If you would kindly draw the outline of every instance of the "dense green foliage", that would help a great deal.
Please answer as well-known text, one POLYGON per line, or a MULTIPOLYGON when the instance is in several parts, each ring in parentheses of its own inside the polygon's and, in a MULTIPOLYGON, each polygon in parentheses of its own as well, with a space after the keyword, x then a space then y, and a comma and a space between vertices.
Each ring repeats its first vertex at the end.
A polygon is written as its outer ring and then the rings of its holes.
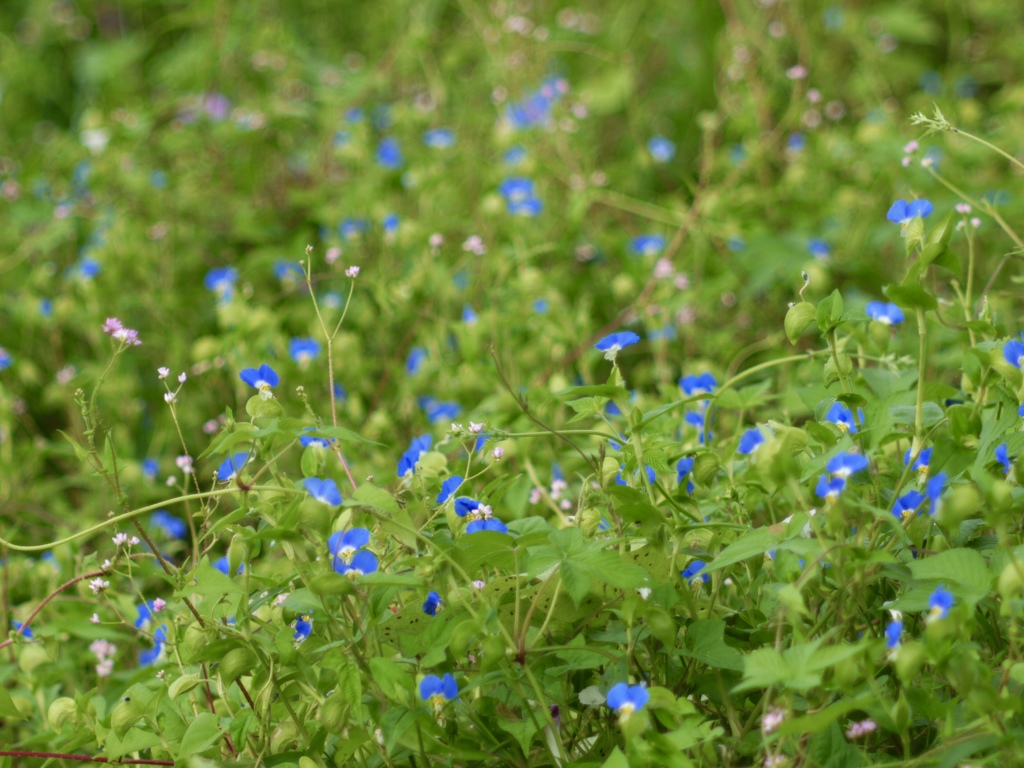
POLYGON ((0 765, 42 765, 30 752, 189 764, 337 766, 1009 766, 1024 758, 1024 489, 1024 433, 1018 211, 1023 53, 1014 34, 1024 16, 1012 3, 600 0, 573 6, 551 0, 296 0, 292 2, 13 0, 0 6, 0 545, 2 549, 0 765))

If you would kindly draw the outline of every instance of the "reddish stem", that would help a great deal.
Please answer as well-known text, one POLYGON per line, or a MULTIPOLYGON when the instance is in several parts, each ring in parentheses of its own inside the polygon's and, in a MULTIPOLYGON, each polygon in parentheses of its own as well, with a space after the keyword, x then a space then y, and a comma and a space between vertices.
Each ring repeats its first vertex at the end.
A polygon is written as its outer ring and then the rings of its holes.
MULTIPOLYGON (((23 757, 49 758, 75 760, 88 762, 109 763, 108 758, 78 754, 26 751, 0 751, 0 756, 23 757)), ((137 759, 120 759, 116 762, 123 764, 169 766, 175 766, 174 761, 137 759)))

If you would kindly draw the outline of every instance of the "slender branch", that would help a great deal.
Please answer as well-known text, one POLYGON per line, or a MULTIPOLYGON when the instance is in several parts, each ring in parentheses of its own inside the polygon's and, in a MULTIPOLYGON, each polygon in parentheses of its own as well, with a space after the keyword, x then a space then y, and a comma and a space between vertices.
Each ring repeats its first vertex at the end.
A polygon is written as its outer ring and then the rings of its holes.
MULTIPOLYGON (((102 757, 96 757, 80 754, 28 751, 0 751, 0 757, 26 757, 74 760, 86 762, 111 763, 109 759, 102 757)), ((116 761, 120 764, 141 765, 174 766, 174 761, 123 758, 116 761)))

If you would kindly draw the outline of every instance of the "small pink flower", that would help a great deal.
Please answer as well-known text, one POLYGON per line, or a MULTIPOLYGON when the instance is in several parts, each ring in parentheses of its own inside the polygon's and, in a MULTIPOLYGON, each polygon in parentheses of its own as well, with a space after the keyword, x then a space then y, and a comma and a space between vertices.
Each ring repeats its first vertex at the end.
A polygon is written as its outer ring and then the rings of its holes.
POLYGON ((786 77, 792 80, 800 80, 805 79, 808 75, 808 71, 806 67, 802 65, 796 65, 786 70, 786 77))
POLYGON ((959 213, 965 215, 971 212, 972 208, 969 204, 965 203, 959 203, 955 205, 955 210, 959 213))
POLYGON ((111 336, 116 332, 121 330, 123 326, 119 319, 115 317, 108 317, 102 327, 104 332, 111 336))
POLYGON ((468 431, 473 434, 478 434, 482 431, 484 427, 484 423, 475 423, 470 420, 470 425, 468 431))
POLYGON ((915 152, 919 149, 919 144, 916 140, 912 140, 904 146, 903 151, 906 154, 911 154, 915 152))
POLYGON ((174 404, 176 401, 176 394, 173 392, 168 392, 163 395, 166 403, 170 404, 174 404))
POLYGON ((156 598, 153 602, 153 612, 159 612, 163 610, 166 606, 166 601, 161 598, 156 598))
POLYGON ((471 252, 478 256, 486 254, 486 247, 483 242, 482 238, 476 235, 472 235, 466 239, 462 246, 464 251, 471 252))
POLYGON ((187 376, 185 372, 183 372, 179 374, 178 379, 179 383, 183 383, 187 380, 187 376))
POLYGON ((193 468, 192 463, 192 458, 188 455, 181 455, 176 458, 176 464, 182 472, 186 474, 191 473, 193 468))
POLYGON ((337 247, 333 247, 328 249, 325 255, 325 259, 326 263, 331 264, 335 263, 341 256, 342 252, 341 248, 337 247))
POLYGON ((158 370, 158 379, 162 380, 166 379, 170 374, 170 369, 166 367, 159 367, 158 370))
POLYGON ((493 460, 497 461, 501 460, 504 455, 504 449, 499 446, 493 449, 492 454, 493 460))
POLYGON ((345 275, 350 278, 355 279, 359 274, 360 270, 360 266, 349 266, 345 271, 345 275))
POLYGON ((90 618, 90 622, 94 624, 99 624, 101 620, 98 614, 99 613, 94 613, 90 618))

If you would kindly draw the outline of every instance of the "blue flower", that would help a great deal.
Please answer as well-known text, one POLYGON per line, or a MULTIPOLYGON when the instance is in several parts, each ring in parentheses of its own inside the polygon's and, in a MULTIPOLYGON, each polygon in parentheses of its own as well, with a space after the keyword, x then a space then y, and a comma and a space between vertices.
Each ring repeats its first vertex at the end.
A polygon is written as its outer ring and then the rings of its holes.
POLYGON ((911 201, 910 203, 903 199, 899 199, 893 203, 888 212, 886 218, 891 222, 906 225, 915 218, 928 216, 933 212, 934 207, 930 201, 923 199, 911 201))
POLYGON ((767 441, 760 427, 755 427, 745 432, 739 441, 737 452, 745 456, 751 454, 767 441))
MULTIPOLYGON (((229 571, 230 565, 228 557, 225 556, 220 558, 212 564, 215 569, 226 575, 230 575, 229 571)), ((236 570, 236 575, 245 572, 244 564, 240 564, 236 570)))
POLYGON ((835 477, 845 479, 857 472, 867 468, 869 464, 868 460, 865 456, 855 453, 842 453, 835 456, 826 463, 826 470, 835 477))
MULTIPOLYGON (((656 481, 656 473, 654 469, 648 465, 646 465, 646 473, 650 484, 653 485, 656 481)), ((621 466, 616 478, 616 484, 624 486, 628 484, 622 476, 622 472, 625 468, 624 464, 621 466)), ((633 474, 634 478, 638 475, 639 470, 635 470, 633 474)))
POLYGON ((680 573, 681 577, 687 580, 692 585, 696 578, 707 584, 710 578, 708 574, 702 572, 706 565, 704 561, 698 560, 694 560, 680 573))
POLYGON ((472 521, 466 526, 465 533, 470 534, 482 531, 495 531, 501 533, 508 533, 507 527, 503 522, 496 518, 482 519, 472 521))
POLYGON ((367 230, 368 225, 365 219, 348 218, 341 221, 338 226, 339 235, 344 239, 350 241, 356 239, 367 230))
POLYGON ((465 304, 462 313, 462 321, 468 325, 475 325, 478 321, 478 315, 470 304, 465 304))
POLYGON ((903 312, 896 304, 877 301, 872 301, 867 304, 865 309, 867 314, 871 320, 890 326, 898 325, 904 322, 905 318, 903 312))
POLYGON ((1007 443, 1003 443, 994 450, 995 459, 1003 466, 1003 474, 1008 475, 1012 468, 1011 461, 1008 455, 1007 443))
POLYGON ((450 129, 446 128, 438 128, 425 131, 422 136, 423 143, 430 148, 439 149, 446 149, 454 146, 456 140, 454 132, 450 129))
MULTIPOLYGON (((839 428, 841 432, 853 434, 857 434, 857 427, 851 411, 844 403, 838 401, 833 403, 829 410, 825 416, 825 420, 834 424, 839 428)), ((860 417, 863 422, 863 413, 859 413, 860 417)))
POLYGON ((603 338, 595 346, 595 348, 605 353, 605 358, 614 361, 618 352, 625 347, 630 346, 639 342, 640 338, 637 334, 629 331, 625 331, 612 334, 603 338))
POLYGON ((422 435, 412 440, 409 449, 403 454, 398 463, 397 468, 397 473, 400 478, 406 476, 415 472, 416 465, 422 454, 429 450, 432 444, 432 439, 430 435, 422 435))
MULTIPOLYGON (((921 450, 916 460, 913 464, 912 469, 923 474, 927 474, 933 449, 929 447, 921 450)), ((908 448, 904 456, 904 464, 906 465, 910 463, 911 454, 912 448, 908 448)))
POLYGON ((532 306, 535 312, 539 314, 547 314, 549 310, 549 303, 547 299, 543 298, 538 298, 533 302, 532 306))
POLYGON ((444 604, 443 600, 436 591, 430 591, 423 605, 423 610, 427 615, 436 616, 439 612, 443 610, 444 604))
POLYGON ((53 313, 53 302, 48 298, 45 297, 40 299, 38 307, 38 311, 42 317, 47 318, 51 317, 53 313))
POLYGON ((1024 404, 1023 404, 1019 407, 1018 411, 1018 415, 1022 417, 1024 417, 1024 404))
POLYGON ((474 514, 483 506, 487 511, 490 512, 490 508, 483 504, 479 501, 468 497, 458 497, 455 502, 454 507, 455 513, 460 517, 465 517, 474 514))
POLYGON ((899 519, 905 519, 914 516, 918 508, 926 498, 924 494, 914 490, 911 490, 899 498, 894 504, 892 511, 893 516, 899 519))
POLYGON ((262 364, 258 369, 254 368, 248 368, 240 371, 239 376, 242 381, 258 390, 260 398, 267 401, 273 397, 271 388, 278 385, 279 378, 276 372, 267 364, 262 364))
POLYGON ((227 482, 233 479, 250 460, 250 453, 246 452, 240 452, 234 454, 225 460, 219 467, 217 471, 217 479, 221 482, 227 482))
POLYGON ((703 445, 711 440, 713 436, 706 428, 706 422, 705 413, 689 411, 684 414, 684 422, 697 428, 699 433, 699 443, 703 445))
POLYGON ((787 144, 787 152, 794 153, 798 153, 804 150, 806 146, 806 137, 804 133, 798 131, 793 133, 788 137, 787 144))
POLYGON ((409 353, 406 363, 406 372, 410 375, 415 375, 420 369, 429 356, 428 352, 425 348, 417 346, 412 348, 409 353))
POLYGON ((687 397, 691 397, 702 394, 711 394, 718 385, 713 375, 708 372, 705 372, 699 375, 685 375, 679 381, 679 385, 683 392, 687 397))
POLYGON ((312 617, 306 614, 303 614, 296 620, 294 638, 295 641, 300 643, 306 639, 310 634, 312 630, 312 617))
POLYGON ((516 202, 528 199, 534 196, 534 183, 531 179, 519 177, 510 177, 503 180, 499 185, 499 193, 509 202, 516 202))
POLYGON ((903 625, 902 621, 894 620, 887 625, 885 631, 886 643, 886 647, 891 650, 897 648, 900 644, 901 637, 903 629, 903 625))
POLYGON ((940 585, 930 596, 928 606, 929 606, 930 618, 938 619, 945 618, 952 607, 954 603, 954 596, 949 591, 945 589, 944 585, 940 585))
MULTIPOLYGON (((312 446, 318 448, 328 448, 333 441, 324 438, 308 436, 302 435, 304 436, 300 436, 299 441, 302 447, 308 447, 312 446)), ((310 427, 304 428, 304 431, 315 431, 316 427, 310 427)))
POLYGON ((225 302, 230 301, 234 294, 235 284, 238 278, 237 270, 234 267, 226 266, 211 269, 206 275, 204 279, 204 285, 206 289, 217 294, 220 301, 225 302))
POLYGON ((429 421, 433 424, 454 419, 462 412, 461 407, 458 403, 447 401, 438 401, 431 397, 424 397, 420 399, 420 404, 429 421))
POLYGON ((22 622, 12 619, 11 623, 13 628, 16 632, 21 630, 21 636, 28 640, 30 640, 34 638, 33 630, 22 622))
POLYGON ((185 522, 172 515, 165 510, 160 509, 154 512, 150 518, 150 525, 154 528, 160 531, 169 538, 176 539, 183 539, 187 533, 187 526, 185 522))
MULTIPOLYGON (((155 479, 159 471, 159 463, 157 459, 149 457, 143 460, 141 464, 141 469, 144 476, 147 480, 151 480, 155 479)), ((3 368, 2 363, 0 363, 0 368, 3 368)))
POLYGON ((666 163, 672 160, 676 153, 676 147, 674 143, 668 139, 659 135, 655 135, 650 138, 647 143, 647 148, 653 160, 657 163, 666 163))
POLYGON ((386 137, 381 140, 378 146, 376 154, 376 160, 377 164, 386 169, 393 170, 399 169, 403 164, 403 160, 399 144, 393 137, 386 137))
POLYGON ((362 109, 358 107, 351 107, 345 111, 344 116, 346 121, 353 124, 361 123, 364 119, 364 113, 362 109))
POLYGON ((331 535, 328 540, 328 546, 332 561, 332 569, 336 572, 351 578, 378 571, 379 563, 377 558, 371 551, 364 549, 370 541, 370 533, 368 529, 357 527, 344 532, 337 532, 331 535))
POLYGON ((562 94, 568 90, 568 83, 559 78, 550 78, 543 83, 539 89, 525 98, 521 101, 510 103, 506 108, 504 118, 513 128, 524 129, 549 123, 551 119, 551 109, 560 99, 562 94))
MULTIPOLYGON (((682 457, 677 463, 677 484, 681 485, 685 477, 687 477, 694 467, 695 459, 691 457, 682 457)), ((694 486, 693 481, 687 480, 687 492, 692 493, 694 486)))
POLYGON ((282 260, 277 260, 274 265, 273 270, 275 276, 283 285, 288 286, 304 281, 305 277, 301 263, 282 260))
POLYGON ((521 145, 516 145, 507 150, 503 156, 503 162, 510 167, 514 167, 525 161, 527 157, 527 150, 521 145))
POLYGON ((303 484, 305 488, 314 499, 331 507, 338 506, 342 503, 342 498, 335 481, 331 479, 321 479, 313 477, 304 478, 303 484))
POLYGON ((294 338, 290 340, 289 349, 289 354, 294 361, 300 364, 305 364, 315 359, 320 354, 320 345, 318 341, 312 338, 294 338))
POLYGON ((933 516, 938 512, 940 505, 940 500, 945 488, 946 483, 948 478, 946 472, 940 472, 926 483, 926 494, 929 501, 929 515, 933 516))
POLYGON ((631 249, 635 255, 650 256, 658 255, 665 247, 665 238, 657 234, 646 234, 634 238, 631 242, 631 249))
POLYGON ((507 203, 507 211, 510 215, 528 217, 532 218, 538 216, 543 210, 543 202, 538 198, 532 197, 527 199, 514 202, 507 203))
POLYGON ((1016 367, 1021 368, 1024 361, 1024 334, 1023 332, 1020 339, 1012 339, 1003 346, 1003 356, 1010 364, 1016 367))
POLYGON ((400 219, 397 214, 389 213, 382 220, 382 227, 385 234, 389 236, 397 233, 400 223, 400 219))
POLYGON ((459 475, 455 475, 448 478, 443 482, 441 490, 438 495, 435 503, 442 504, 446 502, 451 496, 461 485, 464 481, 463 477, 459 475))
POLYGON ((807 246, 808 250, 814 258, 827 259, 831 254, 831 250, 827 242, 818 238, 813 238, 808 241, 807 246))
POLYGON ((624 717, 635 711, 642 710, 649 700, 649 693, 646 688, 640 685, 629 686, 625 683, 618 683, 609 690, 606 700, 607 706, 624 717))
POLYGON ((830 503, 835 502, 839 497, 845 488, 846 482, 845 478, 840 476, 831 477, 827 474, 822 474, 819 478, 815 492, 817 496, 830 503))
POLYGON ((161 655, 166 639, 167 629, 166 625, 161 625, 154 634, 154 638, 155 644, 153 648, 142 652, 139 658, 139 662, 141 666, 149 666, 157 662, 161 655))
POLYGON ((74 279, 76 278, 85 281, 90 280, 101 272, 101 265, 94 259, 87 256, 82 256, 68 271, 68 276, 74 279))
POLYGON ((347 399, 348 395, 347 391, 343 385, 338 382, 335 382, 333 391, 337 402, 344 403, 347 399))
POLYGON ((458 688, 456 680, 450 673, 445 673, 442 679, 434 675, 428 675, 424 677, 419 686, 420 697, 424 701, 431 701, 437 706, 443 706, 446 702, 454 700, 458 695, 458 688))

